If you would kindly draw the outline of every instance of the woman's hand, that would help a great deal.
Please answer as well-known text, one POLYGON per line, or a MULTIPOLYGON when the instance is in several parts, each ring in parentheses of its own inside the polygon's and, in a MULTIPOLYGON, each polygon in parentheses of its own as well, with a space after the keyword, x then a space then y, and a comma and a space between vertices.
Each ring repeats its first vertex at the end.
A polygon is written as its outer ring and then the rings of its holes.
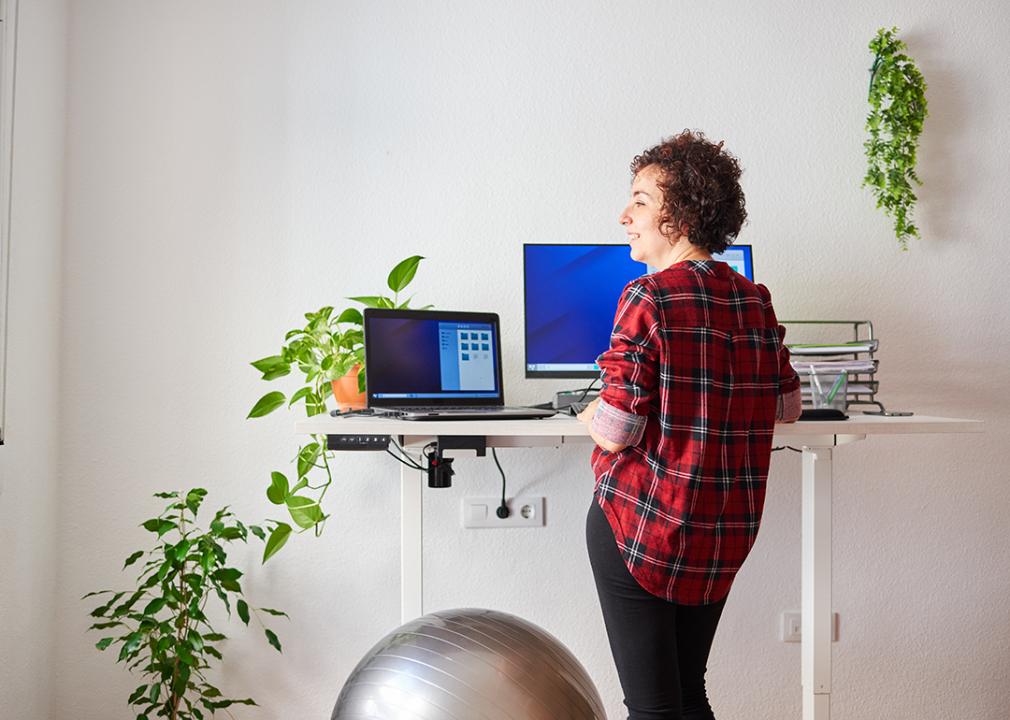
POLYGON ((600 401, 601 400, 597 397, 580 413, 576 416, 579 421, 589 426, 591 423, 600 401))

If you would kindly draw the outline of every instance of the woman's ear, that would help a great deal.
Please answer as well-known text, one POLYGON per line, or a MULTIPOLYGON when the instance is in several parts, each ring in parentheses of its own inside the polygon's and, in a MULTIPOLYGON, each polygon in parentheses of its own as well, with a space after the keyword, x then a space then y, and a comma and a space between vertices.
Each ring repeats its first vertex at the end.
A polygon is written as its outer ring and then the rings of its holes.
POLYGON ((681 223, 679 234, 676 232, 673 221, 666 221, 660 224, 659 229, 661 233, 666 239, 672 245, 679 241, 682 237, 689 240, 690 226, 686 224, 681 223))

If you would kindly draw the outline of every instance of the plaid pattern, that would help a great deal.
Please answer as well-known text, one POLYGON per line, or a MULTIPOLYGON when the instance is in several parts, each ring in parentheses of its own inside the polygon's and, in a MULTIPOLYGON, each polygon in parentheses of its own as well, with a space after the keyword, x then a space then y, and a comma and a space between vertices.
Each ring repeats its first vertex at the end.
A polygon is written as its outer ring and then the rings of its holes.
POLYGON ((630 447, 616 454, 596 448, 592 456, 597 500, 606 514, 629 570, 644 590, 678 604, 696 605, 717 602, 727 595, 733 580, 754 543, 760 523, 779 396, 799 390, 799 380, 791 365, 767 288, 749 281, 722 262, 687 261, 634 281, 625 288, 617 310, 610 348, 599 357, 603 386, 594 431, 630 447))

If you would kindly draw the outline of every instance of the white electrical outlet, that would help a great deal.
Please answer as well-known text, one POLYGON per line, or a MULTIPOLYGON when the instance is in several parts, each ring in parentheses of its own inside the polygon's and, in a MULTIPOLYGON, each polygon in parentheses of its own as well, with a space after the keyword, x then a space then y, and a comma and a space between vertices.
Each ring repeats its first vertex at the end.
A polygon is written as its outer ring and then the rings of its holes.
MULTIPOLYGON (((802 617, 800 612, 794 611, 787 611, 782 613, 780 627, 780 641, 788 643, 800 643, 802 639, 802 617)), ((839 636, 839 625, 840 619, 838 613, 833 613, 832 620, 832 641, 837 643, 839 636)))
POLYGON ((521 496, 513 498, 506 498, 506 504, 510 511, 509 517, 502 519, 497 516, 497 510, 501 504, 501 496, 497 497, 466 497, 462 499, 462 527, 467 528, 531 527, 544 525, 544 497, 521 496))

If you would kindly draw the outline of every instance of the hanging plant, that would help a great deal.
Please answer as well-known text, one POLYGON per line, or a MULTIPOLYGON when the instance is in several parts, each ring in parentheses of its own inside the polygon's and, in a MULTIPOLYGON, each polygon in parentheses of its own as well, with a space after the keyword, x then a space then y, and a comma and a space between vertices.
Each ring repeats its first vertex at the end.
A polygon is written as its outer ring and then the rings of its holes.
POLYGON ((868 169, 862 185, 872 187, 877 206, 893 219, 895 233, 902 250, 907 250, 909 237, 920 237, 919 231, 912 221, 912 214, 917 199, 911 183, 922 184, 915 171, 919 138, 927 113, 926 82, 910 57, 902 53, 908 47, 896 37, 897 27, 888 30, 881 28, 868 47, 875 55, 869 83, 870 112, 865 125, 870 137, 864 144, 868 161, 868 169))

